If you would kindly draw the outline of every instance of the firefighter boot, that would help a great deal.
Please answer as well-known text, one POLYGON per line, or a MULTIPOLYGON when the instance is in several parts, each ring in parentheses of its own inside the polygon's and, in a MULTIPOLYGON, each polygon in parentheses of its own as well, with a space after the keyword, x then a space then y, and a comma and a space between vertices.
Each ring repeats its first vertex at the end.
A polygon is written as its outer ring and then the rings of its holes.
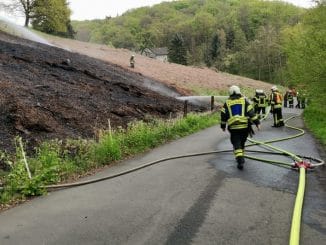
POLYGON ((245 160, 243 156, 240 156, 236 158, 237 164, 237 168, 241 170, 243 169, 243 166, 245 162, 245 160))

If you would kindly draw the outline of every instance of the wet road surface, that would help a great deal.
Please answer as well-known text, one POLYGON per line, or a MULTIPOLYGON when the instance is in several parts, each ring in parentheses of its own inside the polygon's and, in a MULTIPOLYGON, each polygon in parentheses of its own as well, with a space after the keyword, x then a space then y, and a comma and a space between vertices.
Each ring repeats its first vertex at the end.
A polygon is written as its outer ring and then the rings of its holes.
MULTIPOLYGON (((187 158, 164 162, 121 177, 89 185, 53 192, 46 196, 38 198, 0 214, 0 244, 61 244, 217 244, 288 244, 293 209, 299 174, 295 171, 247 159, 243 172, 237 169, 232 153, 226 153, 187 158)), ((217 127, 213 127, 170 143, 139 156, 111 167, 94 177, 102 177, 138 166, 143 163, 170 156, 227 149, 231 148, 228 133, 224 133, 217 127)), ((325 168, 321 168, 307 174, 301 233, 301 244, 323 244, 326 238, 326 221, 325 168)), ((292 152, 310 156, 319 157, 314 140, 307 134, 302 137, 289 141, 279 142, 272 144, 292 152)), ((262 130, 255 135, 255 139, 260 140, 282 137, 295 134, 294 130, 269 127, 272 121, 268 119, 262 126, 262 130)), ((284 157, 262 154, 261 157, 292 161, 284 157)), ((301 119, 296 119, 288 124, 303 127, 301 119)), ((296 114, 298 110, 292 109, 289 113, 296 114)), ((255 145, 249 149, 262 149, 255 145)))

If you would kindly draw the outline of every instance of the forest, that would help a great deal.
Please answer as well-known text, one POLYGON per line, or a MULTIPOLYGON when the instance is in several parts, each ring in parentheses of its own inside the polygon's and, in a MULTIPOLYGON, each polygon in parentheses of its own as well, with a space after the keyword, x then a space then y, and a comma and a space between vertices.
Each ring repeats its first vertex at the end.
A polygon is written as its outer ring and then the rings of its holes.
MULTIPOLYGON (((118 48, 126 48, 141 52, 146 48, 157 47, 169 47, 171 52, 175 49, 185 51, 177 53, 183 57, 181 64, 212 67, 218 70, 266 81, 284 80, 282 71, 287 59, 282 46, 282 35, 285 29, 296 26, 302 20, 306 10, 287 3, 276 1, 271 2, 255 0, 246 1, 234 0, 185 0, 162 3, 154 6, 135 9, 113 18, 109 17, 103 20, 98 20, 78 22, 73 22, 74 28, 77 32, 76 38, 80 40, 106 44, 118 48)), ((178 61, 178 57, 171 56, 170 61, 178 61)))
POLYGON ((317 130, 316 135, 326 135, 326 114, 320 105, 326 103, 324 96, 315 96, 326 94, 326 51, 326 0, 314 1, 315 7, 308 9, 300 8, 282 1, 240 0, 180 0, 182 1, 165 2, 149 7, 144 7, 130 10, 119 16, 89 21, 73 21, 72 24, 76 32, 75 38, 79 40, 104 44, 117 48, 126 48, 141 53, 145 48, 158 47, 169 47, 169 61, 194 66, 206 66, 216 70, 230 73, 286 86, 294 86, 311 99, 312 106, 305 113, 306 123, 317 130))

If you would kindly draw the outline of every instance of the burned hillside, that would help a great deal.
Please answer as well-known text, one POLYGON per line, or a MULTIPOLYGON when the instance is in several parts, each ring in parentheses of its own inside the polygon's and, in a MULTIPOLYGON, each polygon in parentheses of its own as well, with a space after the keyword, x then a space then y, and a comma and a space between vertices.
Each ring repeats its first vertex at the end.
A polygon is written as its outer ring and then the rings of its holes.
MULTIPOLYGON (((134 73, 114 64, 102 61, 55 47, 45 45, 14 37, 0 32, 0 144, 1 150, 13 150, 13 137, 20 135, 33 146, 46 139, 59 138, 92 138, 97 129, 107 127, 109 119, 113 127, 124 126, 134 120, 143 120, 150 117, 165 117, 175 116, 183 110, 183 103, 171 97, 165 96, 146 88, 142 84, 149 79, 140 74, 134 73)), ((166 87, 167 91, 178 93, 172 88, 166 87)), ((191 110, 199 110, 199 108, 192 107, 191 110)), ((152 84, 157 82, 151 80, 152 84)))

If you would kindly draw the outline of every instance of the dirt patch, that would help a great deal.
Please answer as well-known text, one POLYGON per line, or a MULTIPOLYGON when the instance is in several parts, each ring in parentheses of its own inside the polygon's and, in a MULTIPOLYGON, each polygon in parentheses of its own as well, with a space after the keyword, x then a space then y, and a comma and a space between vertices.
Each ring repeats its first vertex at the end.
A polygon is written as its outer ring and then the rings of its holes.
MULTIPOLYGON (((157 83, 168 91, 179 92, 174 89, 142 75, 123 68, 118 65, 89 57, 58 48, 36 43, 8 35, 0 31, 0 149, 5 150, 13 150, 13 139, 16 135, 20 135, 29 142, 29 146, 33 147, 45 139, 60 138, 92 138, 97 129, 107 127, 109 119, 113 127, 124 126, 134 120, 145 120, 150 117, 170 117, 181 113, 183 109, 183 103, 171 97, 162 95, 143 86, 144 82, 150 79, 152 84, 157 83)), ((198 111, 203 109, 193 106, 189 109, 198 111)))
MULTIPOLYGON (((232 85, 238 85, 244 87, 248 87, 256 89, 263 89, 270 92, 271 84, 264 82, 216 71, 211 69, 187 66, 164 62, 137 54, 135 54, 135 58, 136 64, 134 69, 129 68, 129 58, 134 53, 129 50, 109 48, 108 46, 104 45, 90 43, 50 36, 44 36, 48 41, 54 45, 106 61, 114 63, 153 79, 174 87, 181 93, 190 94, 193 88, 212 89, 218 89, 216 90, 226 89, 232 85)), ((252 96, 251 94, 246 96, 252 96)))

